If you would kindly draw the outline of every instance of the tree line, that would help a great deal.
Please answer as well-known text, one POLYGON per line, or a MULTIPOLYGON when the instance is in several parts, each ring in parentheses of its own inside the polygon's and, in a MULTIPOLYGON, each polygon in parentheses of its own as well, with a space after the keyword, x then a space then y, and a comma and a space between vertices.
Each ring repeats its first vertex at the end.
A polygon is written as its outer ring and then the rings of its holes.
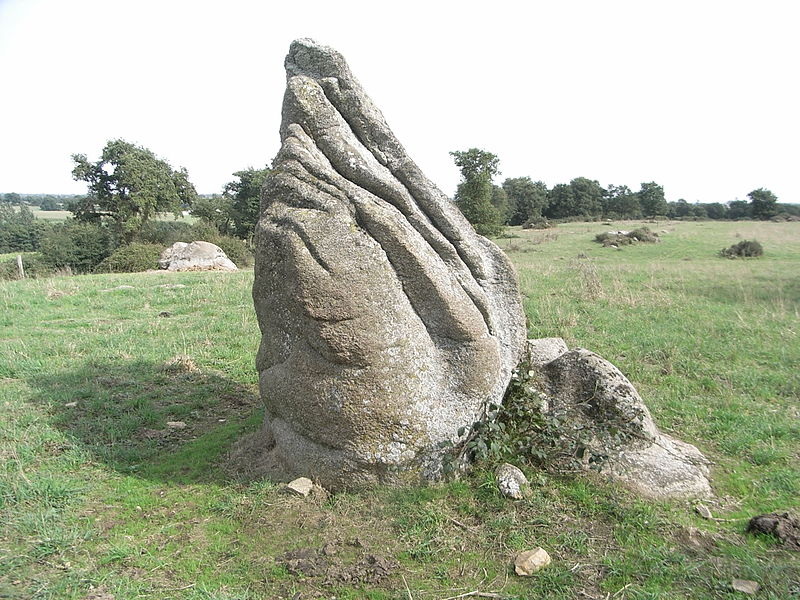
POLYGON ((461 172, 461 179, 455 195, 456 204, 479 233, 486 235, 497 235, 504 225, 536 226, 548 220, 670 218, 725 219, 772 219, 782 212, 791 217, 800 217, 800 205, 778 204, 778 198, 770 190, 763 188, 751 191, 748 195, 749 201, 736 200, 726 203, 689 203, 682 199, 672 203, 666 200, 663 187, 655 182, 643 182, 635 192, 625 185, 610 185, 604 188, 598 181, 579 176, 565 184, 558 184, 550 188, 543 181, 535 181, 528 177, 506 178, 500 187, 492 183, 493 178, 499 174, 499 159, 493 153, 474 148, 464 151, 454 151, 450 153, 461 172))
POLYGON ((73 154, 73 179, 87 183, 87 195, 60 196, 4 194, 0 203, 0 253, 17 252, 36 252, 38 256, 29 258, 34 264, 40 260, 47 269, 68 269, 74 272, 91 272, 118 250, 138 245, 164 247, 178 241, 204 240, 217 244, 238 264, 247 263, 251 256, 250 243, 258 219, 261 186, 269 170, 265 168, 249 168, 233 173, 234 179, 225 185, 221 193, 208 197, 198 195, 186 169, 173 167, 148 149, 122 140, 111 140, 104 147, 98 160, 92 161, 82 154, 73 154), (36 219, 28 205, 69 210, 73 215, 62 224, 36 219), (195 224, 178 220, 186 210, 199 219, 195 224), (175 221, 166 221, 156 218, 166 213, 174 215, 175 221))

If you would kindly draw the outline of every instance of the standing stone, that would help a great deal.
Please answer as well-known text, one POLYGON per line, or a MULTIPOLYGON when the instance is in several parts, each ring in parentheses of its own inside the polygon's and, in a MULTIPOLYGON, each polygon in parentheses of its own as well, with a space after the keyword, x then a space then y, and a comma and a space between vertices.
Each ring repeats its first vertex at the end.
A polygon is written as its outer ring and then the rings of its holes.
POLYGON ((435 477, 441 472, 444 440, 456 440, 459 427, 470 426, 487 402, 499 403, 525 345, 525 323, 515 272, 497 245, 477 235, 452 202, 414 165, 338 52, 309 40, 294 41, 286 59, 287 87, 284 99, 280 149, 263 192, 261 217, 257 228, 254 300, 262 336, 257 362, 266 414, 264 441, 272 461, 292 473, 305 473, 332 490, 381 483, 397 484, 435 477))

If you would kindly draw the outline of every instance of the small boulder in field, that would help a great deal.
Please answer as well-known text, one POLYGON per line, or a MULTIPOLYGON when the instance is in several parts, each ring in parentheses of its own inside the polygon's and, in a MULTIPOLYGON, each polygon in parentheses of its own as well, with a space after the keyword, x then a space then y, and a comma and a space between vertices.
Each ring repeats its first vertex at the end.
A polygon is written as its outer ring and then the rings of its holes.
POLYGON ((214 244, 203 241, 194 241, 190 243, 177 242, 163 251, 159 260, 159 268, 171 271, 186 271, 209 270, 234 271, 239 270, 236 266, 225 254, 223 250, 214 244))
POLYGON ((515 571, 517 575, 524 576, 530 576, 549 565, 552 560, 547 551, 540 547, 536 549, 522 552, 515 557, 515 571))
POLYGON ((309 478, 303 477, 299 477, 288 483, 285 488, 287 492, 304 497, 307 497, 312 491, 313 487, 313 483, 309 478))
POLYGON ((760 533, 774 536, 786 547, 793 550, 800 551, 800 518, 796 515, 786 512, 781 513, 773 513, 756 516, 749 521, 747 528, 747 532, 752 533, 760 533))

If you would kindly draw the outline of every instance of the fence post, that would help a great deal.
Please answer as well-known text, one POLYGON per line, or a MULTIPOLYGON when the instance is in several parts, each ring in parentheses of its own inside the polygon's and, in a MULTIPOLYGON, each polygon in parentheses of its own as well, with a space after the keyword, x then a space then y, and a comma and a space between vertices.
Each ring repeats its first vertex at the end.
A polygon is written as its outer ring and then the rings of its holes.
POLYGON ((22 256, 21 254, 18 254, 16 258, 17 266, 19 275, 19 279, 24 279, 25 275, 23 263, 22 256))

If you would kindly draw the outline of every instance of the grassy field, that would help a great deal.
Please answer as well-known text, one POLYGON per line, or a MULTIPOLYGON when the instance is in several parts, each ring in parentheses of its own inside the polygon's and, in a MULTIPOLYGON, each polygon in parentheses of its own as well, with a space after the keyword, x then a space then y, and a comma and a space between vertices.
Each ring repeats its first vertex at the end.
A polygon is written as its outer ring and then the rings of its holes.
POLYGON ((592 348, 619 366, 637 386, 662 429, 697 445, 713 462, 712 483, 717 497, 707 505, 718 520, 702 520, 690 502, 645 502, 590 478, 566 479, 527 469, 533 492, 525 501, 511 502, 498 496, 491 473, 480 469, 458 482, 401 490, 384 489, 304 499, 287 496, 271 481, 241 482, 229 468, 227 455, 234 441, 259 426, 261 419, 253 362, 259 336, 250 298, 252 272, 78 276, 0 283, 0 598, 246 600, 279 598, 304 599, 439 600, 461 596, 528 599, 701 599, 742 597, 730 588, 733 578, 756 580, 762 587, 758 599, 800 598, 800 557, 767 538, 743 534, 749 516, 780 509, 800 510, 800 339, 800 223, 661 223, 648 225, 662 234, 663 243, 613 249, 593 243, 595 234, 613 227, 579 222, 544 231, 511 230, 513 236, 499 241, 518 267, 532 337, 561 336, 572 346, 592 348), (513 575, 512 561, 516 552, 540 545, 550 551, 554 564, 530 579, 513 575), (761 240, 766 256, 749 260, 721 260, 715 253, 741 239, 761 240))
MULTIPOLYGON (((36 218, 52 222, 62 222, 73 216, 72 212, 65 210, 43 211, 37 206, 30 206, 29 208, 34 216, 36 218)), ((163 221, 171 221, 176 220, 173 214, 165 213, 160 213, 156 216, 156 220, 163 221)), ((179 218, 178 220, 192 224, 198 219, 191 215, 186 215, 179 218)))

